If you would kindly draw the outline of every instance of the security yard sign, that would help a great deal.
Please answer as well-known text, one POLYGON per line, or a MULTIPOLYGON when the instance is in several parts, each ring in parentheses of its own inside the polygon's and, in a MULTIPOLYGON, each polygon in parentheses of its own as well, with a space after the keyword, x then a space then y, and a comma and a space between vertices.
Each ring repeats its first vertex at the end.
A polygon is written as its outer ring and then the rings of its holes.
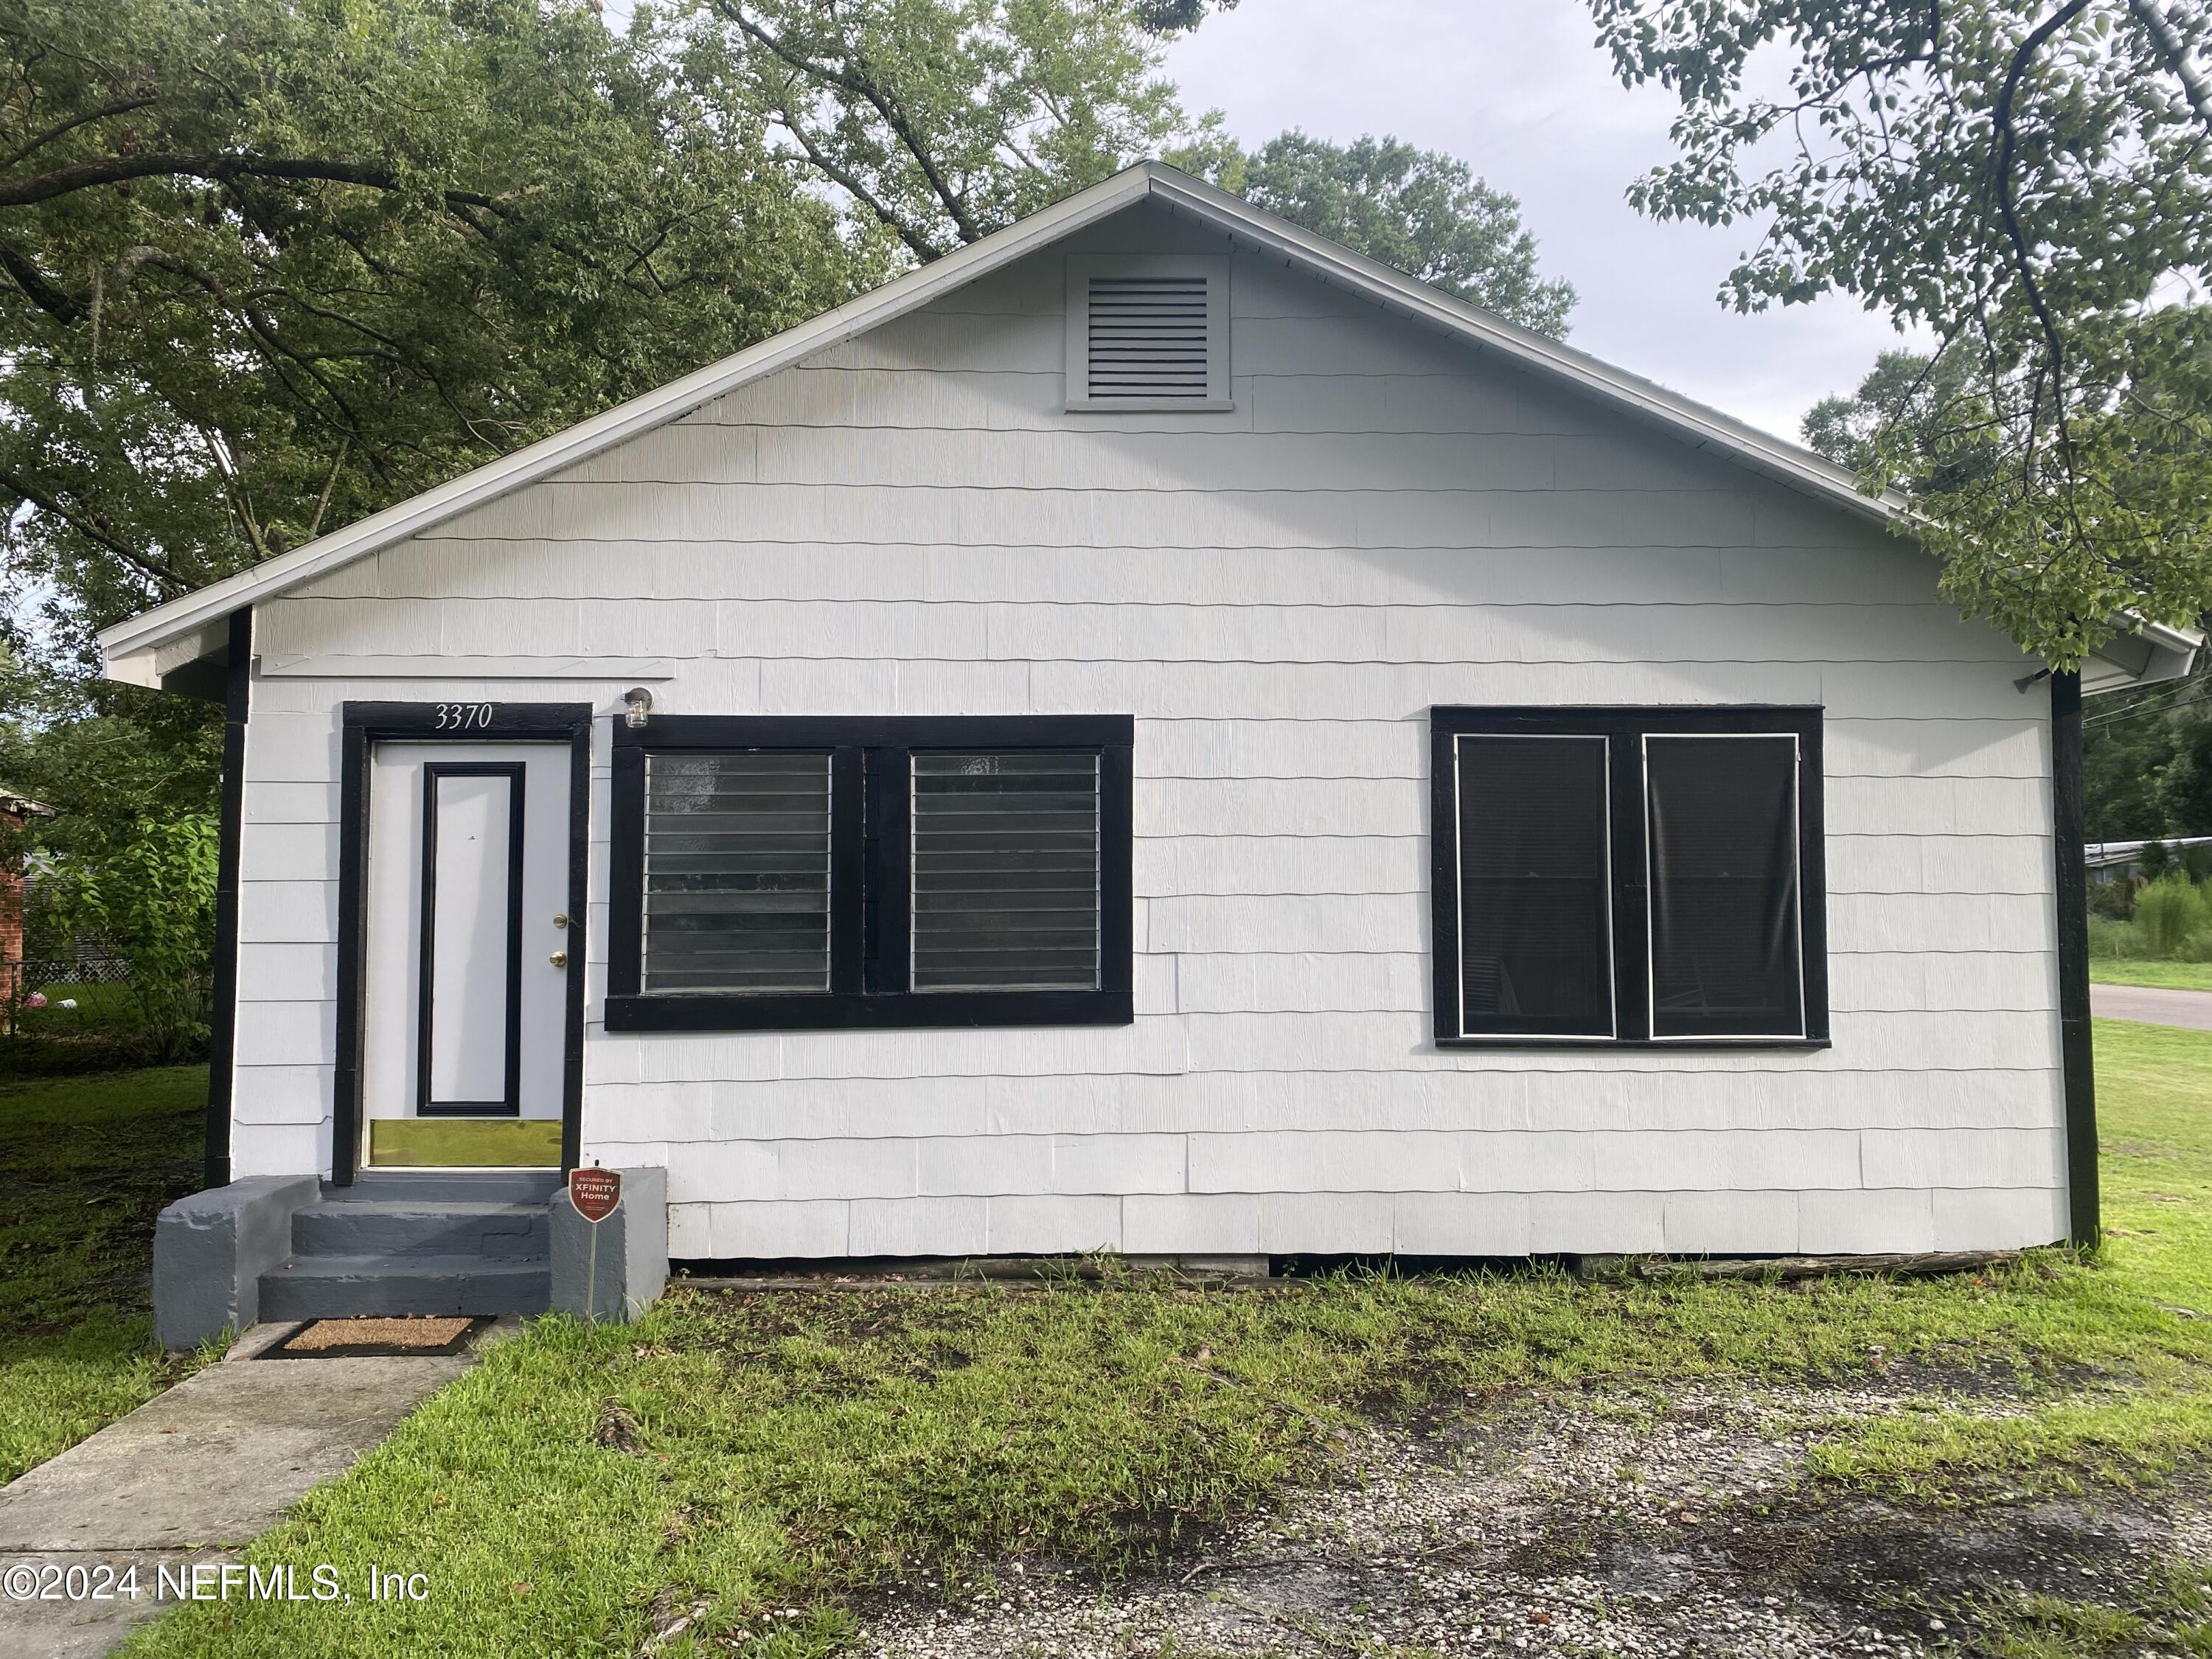
POLYGON ((622 1181, 620 1170, 594 1167, 573 1170, 568 1179, 568 1194, 574 1210, 588 1222, 596 1225, 613 1212, 620 1202, 622 1181))
POLYGON ((598 1225, 614 1212, 620 1202, 622 1179, 619 1170, 595 1167, 572 1170, 568 1178, 568 1191, 573 1208, 592 1226, 586 1271, 586 1321, 589 1323, 595 1316, 597 1276, 598 1225))

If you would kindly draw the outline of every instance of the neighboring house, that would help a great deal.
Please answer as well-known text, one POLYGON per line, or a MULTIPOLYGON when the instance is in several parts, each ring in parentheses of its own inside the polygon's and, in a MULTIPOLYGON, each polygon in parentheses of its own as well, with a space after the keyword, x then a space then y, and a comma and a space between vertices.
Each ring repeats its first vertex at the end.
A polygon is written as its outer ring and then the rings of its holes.
MULTIPOLYGON (((37 987, 25 982, 24 957, 27 870, 21 857, 10 856, 0 864, 0 1015, 12 1026, 16 1004, 27 992, 37 987)), ((31 819, 57 816, 54 808, 0 787, 0 829, 8 832, 11 840, 26 830, 31 819)))
MULTIPOLYGON (((2079 678, 2053 675, 1939 596, 1936 568, 1842 472, 1798 449, 1469 307, 1175 173, 1146 164, 693 377, 102 635, 111 675, 229 699, 231 779, 211 1178, 321 1176, 338 1202, 544 1192, 524 1177, 405 1175, 425 1167, 664 1166, 676 1258, 935 1257, 1109 1249, 1160 1255, 1874 1252, 2038 1244, 2095 1227, 2077 781, 2081 692, 2185 672, 2197 636, 2149 626, 2124 633, 2079 678)), ((426 1305, 440 1296, 369 1255, 318 1267, 304 1221, 300 1259, 261 1280, 264 1312, 426 1305)))
POLYGON ((2177 866, 2189 849, 2212 844, 2212 836, 2088 843, 2084 848, 2085 863, 2089 880, 2102 884, 2136 878, 2142 874, 2143 854, 2149 846, 2160 845, 2168 850, 2177 866))

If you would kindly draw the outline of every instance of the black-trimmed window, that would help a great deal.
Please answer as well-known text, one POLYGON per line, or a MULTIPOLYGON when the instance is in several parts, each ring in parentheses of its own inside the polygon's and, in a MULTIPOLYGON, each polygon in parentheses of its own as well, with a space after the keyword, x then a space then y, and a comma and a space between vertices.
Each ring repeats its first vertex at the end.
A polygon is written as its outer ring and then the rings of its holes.
POLYGON ((608 1029, 623 1030, 1122 1024, 1131 1021, 1131 717, 1097 716, 851 718, 653 716, 641 727, 615 726, 608 1029))
POLYGON ((1821 715, 1819 708, 1437 708, 1431 710, 1436 1038, 1452 1044, 1824 1044, 1828 1041, 1821 811, 1821 715))

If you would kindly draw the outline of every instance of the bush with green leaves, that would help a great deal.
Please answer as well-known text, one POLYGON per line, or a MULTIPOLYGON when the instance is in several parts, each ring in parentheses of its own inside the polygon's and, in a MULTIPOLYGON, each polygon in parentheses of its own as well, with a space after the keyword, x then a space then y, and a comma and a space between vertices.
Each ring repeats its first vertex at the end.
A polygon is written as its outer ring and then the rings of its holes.
POLYGON ((2088 954, 2093 957, 2120 959, 2139 959, 2146 954, 2141 930, 2130 921, 2100 915, 2091 915, 2087 923, 2088 954))
POLYGON ((140 1018, 149 1060, 167 1065, 198 1054, 208 1036, 217 850, 216 822, 204 814, 120 820, 73 835, 58 859, 52 903, 57 921, 75 934, 97 934, 130 963, 130 993, 140 1018))
POLYGON ((2145 955, 2159 957, 2176 957, 2191 937, 2212 928, 2212 902, 2209 902, 2203 889, 2178 870, 2146 884, 2136 895, 2133 923, 2142 937, 2145 955))

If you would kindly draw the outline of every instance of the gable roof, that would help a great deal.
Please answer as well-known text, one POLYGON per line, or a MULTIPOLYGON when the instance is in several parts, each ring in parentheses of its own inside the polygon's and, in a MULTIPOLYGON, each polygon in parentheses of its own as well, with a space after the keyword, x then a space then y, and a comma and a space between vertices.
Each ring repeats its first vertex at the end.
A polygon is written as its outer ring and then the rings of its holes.
MULTIPOLYGON (((1516 325, 1157 161, 1145 161, 821 316, 349 526, 99 633, 109 678, 151 687, 179 666, 220 651, 229 616, 650 431, 737 389, 913 311, 1090 225, 1149 199, 1201 219, 1328 282, 1529 371, 1593 395, 1698 447, 1714 450, 1777 481, 1856 514, 1890 523, 1905 509, 1899 495, 1865 496, 1850 472, 1813 453, 1556 341, 1516 325)), ((2185 630, 2160 646, 2202 643, 2185 630)))

